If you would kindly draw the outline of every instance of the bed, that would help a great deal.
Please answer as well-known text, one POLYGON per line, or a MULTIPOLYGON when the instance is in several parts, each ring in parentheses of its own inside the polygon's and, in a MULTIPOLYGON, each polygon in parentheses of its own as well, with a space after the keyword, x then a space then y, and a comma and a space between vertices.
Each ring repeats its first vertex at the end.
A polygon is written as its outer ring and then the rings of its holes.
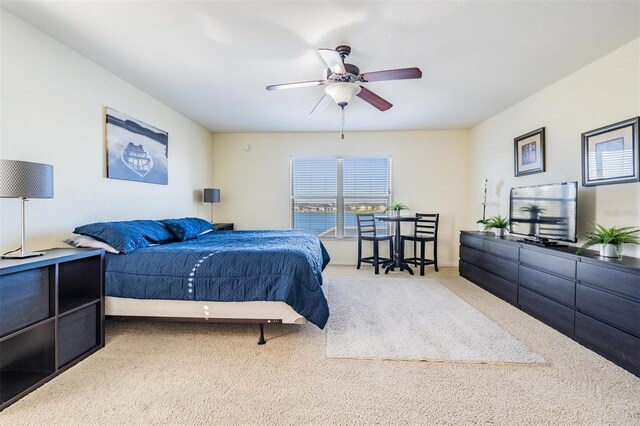
POLYGON ((105 315, 114 318, 144 318, 149 319, 242 322, 254 322, 260 325, 260 344, 264 343, 264 323, 289 323, 300 324, 310 322, 321 328, 325 327, 329 314, 328 304, 322 289, 322 272, 330 260, 328 253, 318 238, 311 234, 293 231, 213 231, 189 240, 153 244, 118 254, 106 253, 105 258, 105 292, 106 300, 105 315))

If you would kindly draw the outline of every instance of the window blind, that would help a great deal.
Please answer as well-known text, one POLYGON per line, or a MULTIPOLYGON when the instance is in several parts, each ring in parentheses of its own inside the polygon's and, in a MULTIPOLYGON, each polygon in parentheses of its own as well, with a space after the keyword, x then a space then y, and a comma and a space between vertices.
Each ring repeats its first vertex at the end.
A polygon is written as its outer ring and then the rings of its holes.
MULTIPOLYGON (((390 201, 391 157, 371 156, 368 157, 338 157, 292 158, 290 167, 291 171, 291 228, 314 233, 322 237, 348 237, 357 235, 356 213, 382 213, 390 201)), ((386 229, 386 225, 381 222, 380 227, 386 229)))

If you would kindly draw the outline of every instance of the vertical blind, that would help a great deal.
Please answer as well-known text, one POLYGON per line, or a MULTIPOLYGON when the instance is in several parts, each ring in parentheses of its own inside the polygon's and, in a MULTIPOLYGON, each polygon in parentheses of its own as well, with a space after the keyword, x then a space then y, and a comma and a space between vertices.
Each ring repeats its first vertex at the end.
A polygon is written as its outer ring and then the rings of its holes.
MULTIPOLYGON (((370 156, 368 157, 337 157, 291 158, 291 228, 311 232, 320 236, 337 238, 356 235, 356 213, 382 213, 390 201, 391 158, 387 156, 370 156)), ((386 228, 384 224, 380 223, 381 227, 386 228)))

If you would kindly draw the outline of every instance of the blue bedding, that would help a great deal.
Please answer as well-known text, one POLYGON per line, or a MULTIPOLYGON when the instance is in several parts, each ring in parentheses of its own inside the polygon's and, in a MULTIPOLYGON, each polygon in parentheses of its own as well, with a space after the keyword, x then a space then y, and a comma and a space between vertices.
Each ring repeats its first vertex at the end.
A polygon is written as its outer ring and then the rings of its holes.
POLYGON ((126 298, 203 301, 282 301, 291 306, 295 311, 320 328, 324 328, 329 315, 328 305, 321 288, 322 282, 322 271, 329 261, 329 254, 316 236, 296 231, 224 231, 205 234, 196 239, 142 248, 127 254, 105 254, 105 295, 126 298))

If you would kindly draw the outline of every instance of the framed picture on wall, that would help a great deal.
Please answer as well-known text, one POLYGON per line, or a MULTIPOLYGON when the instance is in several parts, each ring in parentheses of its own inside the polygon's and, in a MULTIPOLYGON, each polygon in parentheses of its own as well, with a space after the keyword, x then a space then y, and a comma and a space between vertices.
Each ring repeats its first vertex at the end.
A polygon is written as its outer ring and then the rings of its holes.
POLYGON ((545 127, 542 128, 529 132, 514 139, 514 169, 516 177, 526 175, 545 172, 545 127))
POLYGON ((118 179, 166 185, 168 184, 168 133, 134 118, 108 107, 105 108, 106 122, 107 168, 107 177, 111 179, 118 179))
POLYGON ((640 158, 639 149, 638 134, 640 117, 636 117, 587 132, 582 134, 582 162, 583 186, 591 186, 632 182, 640 182, 639 165, 640 158))

